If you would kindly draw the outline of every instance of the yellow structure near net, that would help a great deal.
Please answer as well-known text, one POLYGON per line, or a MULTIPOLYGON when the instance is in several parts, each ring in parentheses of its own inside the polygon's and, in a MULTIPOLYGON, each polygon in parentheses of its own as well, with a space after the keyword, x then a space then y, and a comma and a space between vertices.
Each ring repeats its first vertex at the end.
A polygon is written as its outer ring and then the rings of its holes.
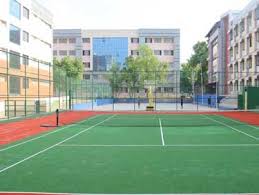
POLYGON ((146 108, 147 111, 154 111, 154 101, 152 89, 152 86, 150 86, 148 90, 148 95, 147 93, 148 98, 148 102, 149 102, 148 106, 146 108))

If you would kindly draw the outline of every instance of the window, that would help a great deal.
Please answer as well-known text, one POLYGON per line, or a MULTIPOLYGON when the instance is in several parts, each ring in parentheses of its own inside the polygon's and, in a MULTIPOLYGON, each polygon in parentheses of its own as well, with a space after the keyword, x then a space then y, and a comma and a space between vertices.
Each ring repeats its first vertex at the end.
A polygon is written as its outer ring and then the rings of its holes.
POLYGON ((59 41, 59 43, 64 44, 66 44, 67 43, 67 39, 65 38, 60 38, 59 41))
POLYGON ((244 61, 241 61, 240 67, 241 65, 241 70, 244 71, 245 69, 244 61))
POLYGON ((162 51, 160 50, 154 50, 154 54, 158 56, 161 56, 162 55, 162 51))
POLYGON ((9 67, 11 68, 20 69, 20 54, 16 52, 12 51, 9 53, 9 67))
POLYGON ((53 50, 53 56, 57 56, 57 50, 53 50))
POLYGON ((252 47, 253 43, 252 45, 252 35, 249 35, 248 40, 247 39, 249 47, 252 47))
POLYGON ((23 31, 23 41, 28 43, 29 41, 29 33, 25 31, 23 31))
POLYGON ((173 43, 174 42, 174 38, 164 38, 164 43, 173 43))
POLYGON ((131 38, 131 43, 139 43, 139 38, 131 38))
POLYGON ((29 65, 29 56, 25 55, 23 55, 23 65, 27 65, 25 66, 29 65))
POLYGON ((71 44, 75 44, 76 43, 76 39, 74 38, 69 38, 69 43, 71 44))
POLYGON ((54 45, 55 44, 57 43, 57 39, 55 37, 53 40, 54 45))
POLYGON ((243 19, 240 24, 240 31, 241 33, 244 32, 245 28, 245 24, 243 19))
POLYGON ((230 34, 230 41, 234 40, 233 39, 233 31, 231 29, 230 34))
POLYGON ((174 56, 174 50, 164 50, 164 55, 167 56, 174 56))
POLYGON ((90 80, 90 75, 83 75, 83 78, 86 80, 90 80))
POLYGON ((29 87, 29 78, 23 78, 23 89, 28 89, 29 87))
POLYGON ((70 50, 69 53, 70 56, 75 56, 76 55, 76 51, 74 50, 70 50))
POLYGON ((10 41, 16 44, 20 45, 20 29, 18 27, 11 25, 10 26, 10 31, 9 35, 10 37, 10 41))
POLYGON ((256 20, 259 20, 259 5, 257 5, 255 12, 256 16, 256 20))
POLYGON ((139 55, 139 51, 137 50, 131 50, 131 54, 132 56, 136 56, 139 55))
POLYGON ((145 43, 152 43, 152 38, 145 38, 145 43))
POLYGON ((83 50, 83 56, 90 56, 91 54, 90 50, 83 50))
POLYGON ((20 3, 19 3, 15 0, 10 0, 10 11, 9 9, 10 15, 11 15, 15 17, 20 20, 21 16, 21 7, 20 3))
POLYGON ((162 39, 160 38, 154 38, 154 43, 161 43, 162 41, 162 39))
POLYGON ((19 95, 20 93, 20 77, 16 76, 10 76, 9 79, 9 93, 12 95, 19 95))
POLYGON ((83 62, 84 67, 86 68, 90 68, 90 62, 83 62))
POLYGON ((23 7, 23 16, 28 19, 29 19, 29 9, 28 9, 25 7, 23 7))
POLYGON ((67 51, 65 50, 60 50, 59 53, 60 56, 67 56, 67 51))
POLYGON ((90 43, 90 38, 82 38, 82 42, 85 43, 90 43))
POLYGON ((259 55, 258 54, 255 56, 256 66, 259 66, 259 55))

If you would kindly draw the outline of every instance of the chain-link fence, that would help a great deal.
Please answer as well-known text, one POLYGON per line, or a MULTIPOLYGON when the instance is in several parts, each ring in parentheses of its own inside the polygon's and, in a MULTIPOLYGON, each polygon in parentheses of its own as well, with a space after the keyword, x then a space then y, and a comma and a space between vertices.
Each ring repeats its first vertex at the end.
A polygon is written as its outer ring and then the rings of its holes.
MULTIPOLYGON (((249 86, 259 87, 259 72, 254 71, 219 73, 210 74, 192 73, 177 71, 136 72, 127 70, 99 72, 86 72, 83 80, 74 79, 67 77, 65 72, 47 63, 28 58, 28 56, 22 56, 13 52, 0 51, 0 118, 9 118, 26 116, 54 112, 57 108, 63 110, 71 110, 118 111, 143 111, 150 107, 156 111, 207 111, 230 110, 239 110, 245 108, 240 106, 242 101, 240 95, 244 94, 244 89, 249 86)), ((254 109, 259 109, 259 104, 255 103, 254 109)))
POLYGON ((65 72, 57 69, 54 70, 52 65, 38 60, 32 59, 25 55, 21 56, 17 53, 0 50, 0 118, 9 118, 33 115, 36 114, 42 114, 52 112, 58 108, 63 109, 69 109, 69 97, 68 92, 71 79, 67 78, 65 72))

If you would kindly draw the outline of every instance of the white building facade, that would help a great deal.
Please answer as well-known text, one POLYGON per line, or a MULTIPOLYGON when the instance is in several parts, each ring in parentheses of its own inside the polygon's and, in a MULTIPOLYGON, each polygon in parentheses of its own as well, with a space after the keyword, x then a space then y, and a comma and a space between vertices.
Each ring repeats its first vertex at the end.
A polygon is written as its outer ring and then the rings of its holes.
POLYGON ((88 71, 105 71, 109 70, 112 61, 116 61, 121 67, 124 64, 126 57, 138 55, 138 48, 140 44, 146 44, 150 47, 161 62, 168 62, 171 71, 175 70, 176 71, 180 70, 180 29, 148 29, 126 30, 92 30, 70 29, 58 29, 54 31, 54 46, 53 53, 54 57, 60 59, 66 56, 76 57, 81 58, 84 64, 84 71, 86 76, 88 71))

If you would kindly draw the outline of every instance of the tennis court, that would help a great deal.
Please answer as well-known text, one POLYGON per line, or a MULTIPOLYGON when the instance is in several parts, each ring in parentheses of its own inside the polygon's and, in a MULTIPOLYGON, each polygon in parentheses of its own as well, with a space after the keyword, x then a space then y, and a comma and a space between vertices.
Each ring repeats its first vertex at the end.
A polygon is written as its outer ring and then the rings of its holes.
POLYGON ((4 146, 0 146, 0 189, 1 193, 10 192, 64 193, 99 194, 163 194, 222 193, 259 193, 259 126, 248 124, 226 117, 221 114, 206 113, 186 114, 111 114, 97 114, 79 122, 68 125, 4 146))

